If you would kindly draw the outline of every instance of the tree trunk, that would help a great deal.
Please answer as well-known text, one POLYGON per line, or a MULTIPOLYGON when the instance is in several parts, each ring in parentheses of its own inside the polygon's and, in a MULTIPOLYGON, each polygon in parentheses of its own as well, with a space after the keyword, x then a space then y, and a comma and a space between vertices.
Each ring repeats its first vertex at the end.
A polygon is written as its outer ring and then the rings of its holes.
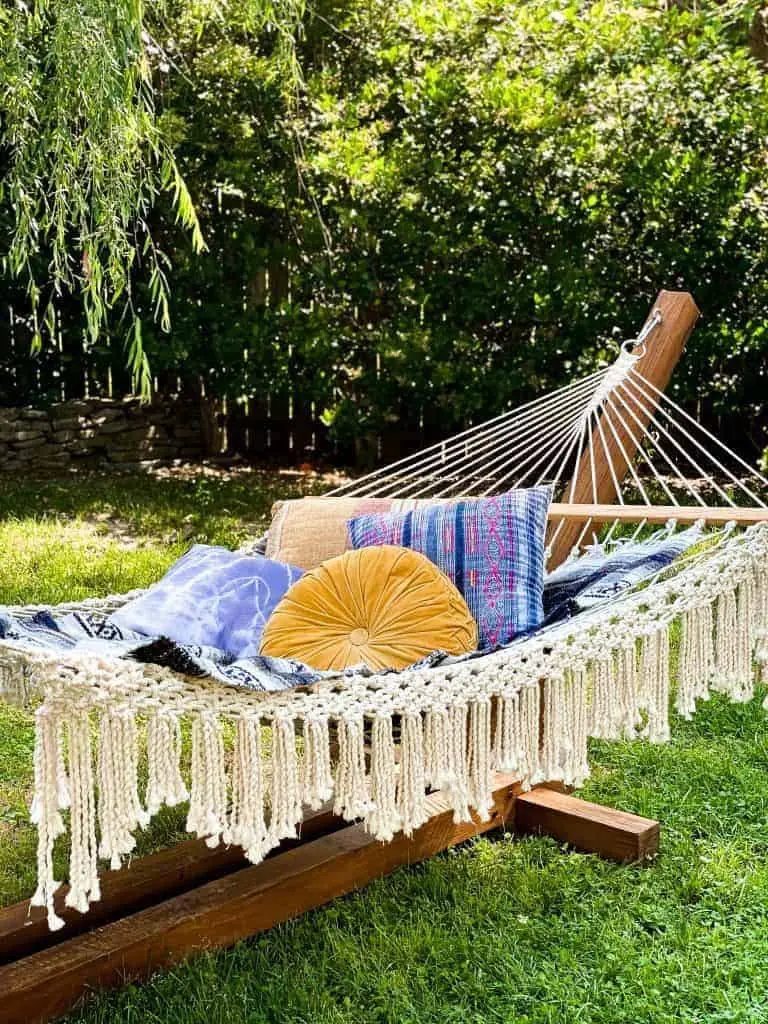
POLYGON ((768 6, 765 5, 756 11, 752 22, 749 34, 750 48, 751 52, 755 59, 768 68, 768 6))

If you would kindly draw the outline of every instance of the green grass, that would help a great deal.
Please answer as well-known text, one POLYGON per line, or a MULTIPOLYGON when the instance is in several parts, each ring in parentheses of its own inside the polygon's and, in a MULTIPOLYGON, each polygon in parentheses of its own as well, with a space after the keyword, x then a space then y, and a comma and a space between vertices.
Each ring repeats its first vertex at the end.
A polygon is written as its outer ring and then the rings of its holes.
MULTIPOLYGON (((549 839, 486 838, 370 885, 365 891, 221 953, 201 956, 142 985, 132 985, 88 1002, 70 1021, 136 1024, 264 1024, 271 1022, 459 1024, 679 1024, 768 1021, 768 731, 759 701, 738 707, 716 698, 690 723, 675 720, 671 745, 593 744, 593 774, 583 796, 662 820, 662 854, 647 866, 622 867, 566 851, 549 839)), ((0 600, 79 596, 88 585, 102 592, 151 580, 193 538, 233 543, 264 515, 282 481, 263 473, 226 481, 153 481, 143 478, 49 481, 43 485, 0 482, 0 600), (97 516, 106 511, 128 526, 139 547, 107 534, 97 516)), ((28 715, 3 708, 0 723, 0 901, 9 902, 29 894, 33 884, 34 833, 25 818, 31 775, 32 728, 28 715)), ((166 843, 178 832, 179 818, 166 814, 141 836, 142 851, 166 843)))
POLYGON ((318 489, 318 480, 298 474, 242 469, 229 472, 203 471, 164 476, 97 474, 75 477, 22 479, 9 475, 0 476, 0 599, 6 604, 57 601, 124 592, 157 579, 178 555, 195 542, 235 546, 265 530, 273 501, 318 489))

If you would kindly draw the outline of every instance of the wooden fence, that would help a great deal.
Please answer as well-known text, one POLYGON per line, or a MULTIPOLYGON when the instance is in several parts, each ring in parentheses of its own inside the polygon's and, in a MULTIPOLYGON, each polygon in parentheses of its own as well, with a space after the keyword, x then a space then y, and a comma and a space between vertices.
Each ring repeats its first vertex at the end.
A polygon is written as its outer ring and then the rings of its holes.
MULTIPOLYGON (((45 406, 54 402, 95 397, 121 397, 131 393, 131 381, 122 344, 113 339, 109 345, 91 346, 83 329, 64 322, 61 313, 57 316, 53 339, 32 355, 31 350, 35 324, 23 302, 18 306, 4 305, 0 318, 0 406, 45 406)), ((175 380, 157 380, 156 391, 176 390, 175 380)))
MULTIPOLYGON (((355 441, 344 444, 332 439, 316 405, 301 396, 301 386, 273 391, 256 400, 210 401, 200 394, 200 382, 181 379, 175 372, 163 372, 154 377, 153 386, 158 394, 179 394, 200 399, 204 430, 210 453, 238 453, 249 459, 284 464, 326 462, 364 467, 386 464, 440 440, 470 424, 458 424, 447 430, 431 410, 403 408, 381 435, 358 431, 355 441)), ((125 366, 125 353, 119 341, 93 348, 82 330, 57 322, 54 341, 32 357, 30 353, 33 325, 22 300, 17 308, 9 304, 0 307, 0 406, 45 407, 55 402, 92 397, 122 397, 131 393, 130 375, 125 366)), ((766 424, 753 424, 752 436, 745 438, 743 418, 735 416, 721 419, 700 408, 691 409, 701 421, 750 462, 756 461, 766 424)), ((285 290, 285 280, 274 274, 265 276, 266 283, 254 300, 256 306, 269 302, 270 289, 285 290)))
POLYGON ((302 401, 297 393, 273 393, 261 400, 222 404, 214 413, 222 427, 221 450, 240 453, 251 459, 299 464, 320 461, 365 467, 387 464, 446 438, 449 432, 419 415, 417 426, 411 427, 395 422, 383 433, 360 432, 355 441, 345 444, 333 439, 313 403, 302 401))
MULTIPOLYGON (((199 398, 209 450, 213 453, 237 453, 256 461, 300 464, 322 460, 341 464, 374 465, 389 462, 445 437, 445 430, 417 410, 415 417, 411 411, 383 435, 360 433, 354 443, 344 444, 332 439, 315 403, 302 398, 299 387, 269 392, 260 399, 209 401, 201 393, 200 382, 185 380, 176 373, 162 372, 153 379, 153 389, 160 394, 180 394, 199 398)), ((84 332, 58 322, 53 344, 47 343, 38 353, 30 354, 34 326, 26 309, 6 305, 0 324, 0 406, 27 406, 43 408, 57 402, 95 397, 120 398, 131 394, 131 377, 125 366, 125 352, 119 342, 93 348, 84 332)))

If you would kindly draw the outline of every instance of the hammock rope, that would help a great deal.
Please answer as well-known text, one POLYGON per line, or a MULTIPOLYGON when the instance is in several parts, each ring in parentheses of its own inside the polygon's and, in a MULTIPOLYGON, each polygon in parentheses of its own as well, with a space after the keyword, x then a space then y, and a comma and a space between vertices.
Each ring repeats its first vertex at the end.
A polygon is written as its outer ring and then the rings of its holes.
POLYGON ((738 487, 759 507, 765 507, 765 502, 746 485, 743 479, 737 478, 711 451, 712 444, 719 449, 725 457, 733 460, 749 477, 754 477, 762 485, 768 489, 768 479, 751 466, 735 452, 730 449, 705 427, 697 421, 670 397, 636 371, 632 371, 629 379, 639 382, 652 393, 658 409, 668 418, 701 453, 711 461, 715 468, 725 475, 738 487), (709 444, 709 448, 696 438, 694 431, 698 431, 709 444), (679 422, 667 411, 667 406, 674 410, 680 418, 679 422), (684 423, 690 424, 690 429, 686 429, 684 423))
MULTIPOLYGON (((743 477, 744 470, 768 493, 768 481, 650 381, 638 370, 638 364, 653 343, 653 332, 662 320, 655 313, 635 340, 622 343, 615 363, 487 422, 470 427, 454 437, 342 485, 329 493, 334 496, 398 498, 410 500, 492 495, 513 487, 551 485, 564 502, 572 502, 584 475, 594 504, 599 504, 597 451, 609 475, 619 505, 629 502, 628 483, 644 504, 653 505, 650 487, 657 490, 671 506, 679 506, 683 494, 705 510, 709 504, 703 492, 716 494, 724 504, 735 508, 746 503, 765 508, 767 503, 743 477), (622 462, 621 473, 615 464, 617 456, 622 462), (622 483, 626 471, 630 480, 622 483)), ((607 523, 600 542, 591 520, 584 522, 571 555, 576 555, 591 535, 592 545, 612 542, 620 523, 607 523)), ((565 527, 561 520, 548 537, 548 558, 565 527)), ((640 522, 633 536, 640 537, 646 523, 640 522)))

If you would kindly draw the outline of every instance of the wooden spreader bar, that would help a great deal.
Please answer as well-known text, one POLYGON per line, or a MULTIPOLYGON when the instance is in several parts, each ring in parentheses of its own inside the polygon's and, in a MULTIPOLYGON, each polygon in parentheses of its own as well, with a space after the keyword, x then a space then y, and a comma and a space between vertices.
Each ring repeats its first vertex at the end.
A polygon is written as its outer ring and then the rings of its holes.
MULTIPOLYGON (((637 438, 649 424, 656 402, 640 403, 628 395, 627 400, 637 430, 631 430, 624 424, 618 423, 605 441, 606 449, 592 442, 583 453, 575 469, 571 484, 566 486, 563 493, 569 502, 578 505, 588 502, 611 503, 617 498, 616 482, 624 478, 637 450, 637 438)), ((699 316, 699 311, 690 293, 661 290, 646 320, 643 331, 654 321, 655 327, 636 366, 637 371, 655 388, 663 393, 699 316)), ((553 539, 549 568, 554 569, 568 557, 580 534, 580 523, 574 520, 566 522, 553 539)))
POLYGON ((225 947, 360 888, 402 866, 411 865, 464 841, 499 827, 549 833, 582 849, 617 860, 637 860, 657 852, 659 824, 578 800, 562 791, 558 784, 540 786, 526 795, 512 775, 496 774, 494 788, 494 809, 490 820, 454 824, 450 797, 442 791, 427 796, 431 817, 409 840, 401 834, 385 845, 370 837, 362 825, 347 825, 327 808, 307 817, 300 840, 285 843, 261 864, 249 866, 238 848, 208 850, 203 842, 191 841, 134 862, 119 872, 106 872, 102 879, 103 900, 85 915, 63 908, 63 891, 56 903, 67 923, 60 932, 48 932, 43 912, 25 902, 0 911, 0 1022, 43 1022, 65 1013, 90 989, 109 987, 178 962, 196 951, 225 947))
POLYGON ((691 524, 702 521, 710 525, 723 525, 731 521, 741 526, 768 522, 768 508, 748 507, 659 506, 637 505, 578 504, 552 503, 549 510, 549 520, 553 522, 564 520, 580 524, 591 520, 595 525, 616 522, 663 524, 672 519, 682 524, 691 524))

